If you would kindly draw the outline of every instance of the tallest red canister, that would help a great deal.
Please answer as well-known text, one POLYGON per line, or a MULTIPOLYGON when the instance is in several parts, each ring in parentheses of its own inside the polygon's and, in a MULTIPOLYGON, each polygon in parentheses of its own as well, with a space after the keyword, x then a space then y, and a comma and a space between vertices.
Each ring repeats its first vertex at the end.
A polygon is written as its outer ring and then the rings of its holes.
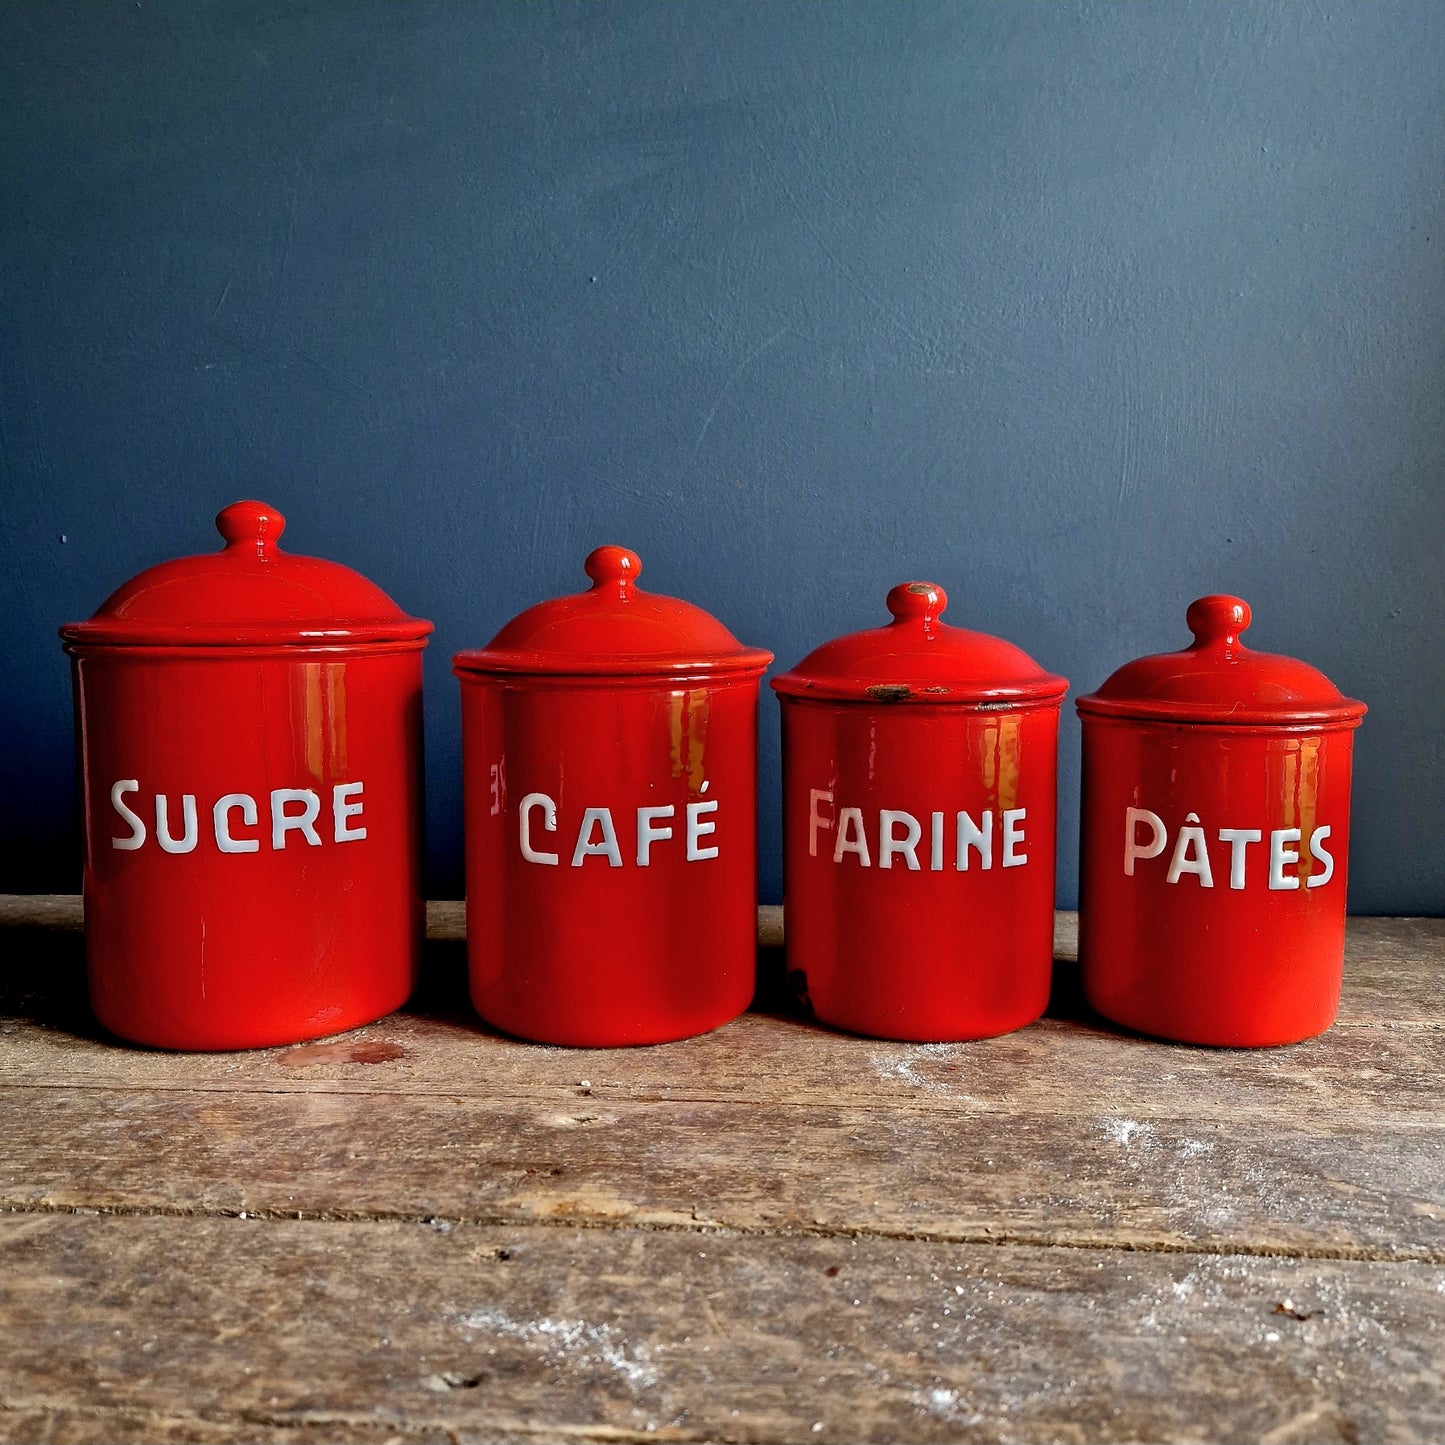
POLYGON ((373 1021, 404 1003, 413 985, 423 933, 422 858, 421 656, 431 623, 407 615, 380 589, 348 567, 281 549, 282 515, 259 501, 228 505, 216 518, 222 549, 149 567, 115 592, 90 619, 60 630, 72 662, 84 805, 84 895, 90 998, 99 1021, 122 1038, 162 1047, 205 1050, 276 1045, 340 1031, 373 1021))
POLYGON ((509 1033, 549 1043, 592 1046, 656 1043, 714 1029, 746 1008, 753 994, 756 956, 756 794, 758 681, 772 654, 742 645, 716 618, 689 603, 642 589, 638 554, 604 545, 585 559, 590 590, 537 604, 514 619, 486 647, 456 655, 462 695, 468 948, 473 1002, 484 1019, 509 1033))

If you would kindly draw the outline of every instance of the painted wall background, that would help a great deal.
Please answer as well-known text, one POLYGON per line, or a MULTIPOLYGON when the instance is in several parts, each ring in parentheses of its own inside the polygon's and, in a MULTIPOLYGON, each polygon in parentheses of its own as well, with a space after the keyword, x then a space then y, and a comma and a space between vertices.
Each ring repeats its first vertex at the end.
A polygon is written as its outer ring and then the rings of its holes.
MULTIPOLYGON (((788 665, 825 636, 883 620, 886 588, 919 575, 946 585, 950 620, 1005 634, 1086 691, 1128 657, 1185 643, 1184 605, 1202 591, 1237 590, 1254 604, 1253 645, 1304 656, 1373 708, 1360 735, 1350 903, 1360 912, 1445 912, 1441 778, 1445 507, 1445 6, 1414 4, 443 4, 417 0, 35 3, 0 9, 3 340, 0 344, 0 609, 6 638, 0 708, 0 889, 71 889, 79 885, 68 674, 54 634, 144 564, 219 544, 209 518, 226 501, 258 494, 287 513, 287 546, 349 562, 438 626, 427 664, 431 890, 460 892, 459 721, 449 660, 532 600, 582 586, 581 557, 597 541, 622 540, 645 556, 645 585, 689 596, 788 665)), ((763 894, 780 896, 776 704, 763 708, 763 894)), ((1063 733, 1060 902, 1075 901, 1078 738, 1070 704, 1063 733)))

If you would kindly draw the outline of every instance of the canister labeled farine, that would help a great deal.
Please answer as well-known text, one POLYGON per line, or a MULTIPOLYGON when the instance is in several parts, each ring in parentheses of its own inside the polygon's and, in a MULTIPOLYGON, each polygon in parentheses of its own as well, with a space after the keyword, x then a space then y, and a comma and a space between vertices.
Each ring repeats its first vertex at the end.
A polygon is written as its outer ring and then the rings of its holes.
POLYGON ((773 682, 782 709, 785 918, 785 955, 818 1019, 864 1035, 916 1041, 964 1040, 1003 1033, 1034 1021, 1048 1004, 1053 954, 1057 725, 1066 680, 1045 672, 1023 651, 1002 639, 944 624, 945 592, 930 582, 906 582, 886 597, 893 623, 829 641, 773 682))
POLYGON ((716 619, 696 606, 639 588, 640 558, 624 548, 606 545, 585 559, 590 591, 537 604, 505 626, 486 648, 457 654, 454 663, 462 691, 468 949, 472 998, 480 1015, 498 1028, 525 1038, 564 1045, 603 1046, 655 1043, 704 1032, 732 1019, 750 1003, 755 985, 757 708, 759 679, 772 654, 744 646, 716 619))
POLYGON ((1248 649, 1240 639, 1252 616, 1245 601, 1218 594, 1195 600, 1185 617, 1195 642, 1183 651, 1142 658, 1117 670, 1096 692, 1077 701, 1083 729, 1083 794, 1081 840, 1080 958, 1086 998, 1105 1017, 1149 1035, 1199 1044, 1243 1046, 1281 1045, 1319 1034, 1336 1018, 1342 978, 1353 733, 1366 710, 1305 662, 1248 649))
POLYGON ((89 620, 60 630, 72 662, 84 810, 84 903, 90 996, 98 1021, 124 1039, 173 1049, 231 1049, 288 1043, 360 1026, 398 1008, 412 990, 423 932, 421 654, 431 623, 405 615, 380 589, 343 565, 284 552, 277 544, 285 521, 273 507, 247 500, 228 506, 216 518, 224 549, 153 566, 116 591, 89 620))

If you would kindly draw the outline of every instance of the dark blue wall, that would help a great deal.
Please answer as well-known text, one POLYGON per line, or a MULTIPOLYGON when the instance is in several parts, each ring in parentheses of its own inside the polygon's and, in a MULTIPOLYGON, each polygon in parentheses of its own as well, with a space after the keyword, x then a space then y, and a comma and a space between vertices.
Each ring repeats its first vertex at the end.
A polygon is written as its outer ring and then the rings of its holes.
MULTIPOLYGON (((1306 657, 1373 707, 1359 741, 1351 904, 1359 911, 1445 911, 1445 829, 1441 828, 1443 480, 1445 476, 1445 6, 1418 4, 446 4, 401 0, 9 2, 0 13, 3 341, 0 357, 4 661, 0 889, 71 889, 78 882, 67 669, 53 633, 145 563, 214 545, 210 514, 239 495, 266 497, 289 515, 288 545, 353 564, 438 626, 427 673, 432 888, 460 891, 458 700, 448 661, 530 601, 582 585, 581 557, 603 539, 641 550, 651 586, 695 599, 787 665, 824 636, 880 621, 889 584, 922 575, 948 587, 951 620, 1004 634, 1086 690, 1127 657, 1184 643, 1183 608, 1199 592, 1230 589, 1252 600, 1255 645, 1306 657)), ((764 896, 779 896, 776 706, 764 700, 764 896)), ((1070 708, 1064 730, 1060 899, 1074 899, 1078 739, 1070 708)))

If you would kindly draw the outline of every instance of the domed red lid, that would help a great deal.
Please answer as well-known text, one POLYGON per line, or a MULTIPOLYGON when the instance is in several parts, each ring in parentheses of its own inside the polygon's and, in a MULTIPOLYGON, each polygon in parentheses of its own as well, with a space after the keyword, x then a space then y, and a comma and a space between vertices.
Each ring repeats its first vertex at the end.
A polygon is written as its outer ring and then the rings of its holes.
POLYGON ((685 601, 644 591, 636 583, 642 567, 638 554, 619 546, 601 546, 586 557, 585 572, 593 580, 590 590, 538 603, 506 624, 485 648, 459 652, 453 660, 456 674, 481 673, 628 676, 720 671, 761 673, 773 659, 771 652, 743 646, 713 615, 685 601))
POLYGON ((846 635, 819 646, 790 671, 772 679, 772 688, 786 696, 842 701, 955 704, 1052 702, 1060 698, 1069 686, 1064 678, 1045 672, 1019 647, 990 635, 954 627, 939 620, 948 600, 943 589, 930 582, 914 581, 894 586, 885 600, 894 620, 887 625, 846 635))
POLYGON ((1251 609, 1241 598, 1215 594, 1194 601, 1185 616, 1195 640, 1186 650, 1138 658, 1115 671, 1097 691, 1076 701, 1080 714, 1234 725, 1344 723, 1355 727, 1367 709, 1364 703, 1346 698, 1318 669, 1293 658, 1250 650, 1239 638, 1251 622, 1251 609))
POLYGON ((418 640, 432 631, 432 623, 405 614, 382 590, 356 572, 335 562, 283 552, 277 544, 286 522, 277 510, 257 501, 239 501, 223 509, 214 521, 226 544, 221 551, 167 561, 142 572, 111 595, 88 621, 67 625, 59 631, 66 644, 182 646, 271 645, 325 646, 418 640))

